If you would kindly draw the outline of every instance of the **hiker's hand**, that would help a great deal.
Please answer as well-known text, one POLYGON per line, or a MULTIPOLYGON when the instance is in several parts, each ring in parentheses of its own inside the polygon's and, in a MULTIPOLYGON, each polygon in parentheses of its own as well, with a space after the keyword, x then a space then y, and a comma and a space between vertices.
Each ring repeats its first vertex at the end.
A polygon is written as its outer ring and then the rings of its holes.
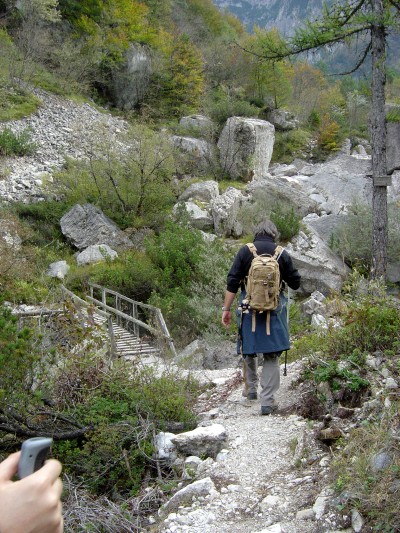
POLYGON ((232 317, 231 311, 223 311, 222 314, 222 324, 226 327, 228 327, 230 325, 232 317))
POLYGON ((60 463, 53 459, 46 461, 45 465, 37 471, 21 480, 12 481, 13 476, 17 473, 20 451, 11 455, 0 464, 0 533, 63 533, 63 522, 60 499, 62 491, 62 483, 59 477, 62 468, 60 463))

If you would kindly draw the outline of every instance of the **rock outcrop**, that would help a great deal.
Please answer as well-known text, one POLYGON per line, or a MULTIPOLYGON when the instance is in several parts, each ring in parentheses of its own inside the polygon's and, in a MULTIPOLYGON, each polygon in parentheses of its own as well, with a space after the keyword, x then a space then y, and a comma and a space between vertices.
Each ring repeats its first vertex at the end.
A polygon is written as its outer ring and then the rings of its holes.
POLYGON ((91 204, 85 204, 83 205, 77 204, 61 218, 60 224, 63 235, 79 250, 83 250, 89 246, 100 244, 106 244, 113 248, 131 248, 133 244, 122 230, 111 220, 98 208, 91 204))
POLYGON ((275 127, 270 123, 263 120, 238 117, 231 117, 227 121, 218 141, 218 146, 220 150, 220 159, 223 170, 233 179, 243 179, 248 181, 261 178, 267 174, 269 165, 272 155, 275 136, 275 127))

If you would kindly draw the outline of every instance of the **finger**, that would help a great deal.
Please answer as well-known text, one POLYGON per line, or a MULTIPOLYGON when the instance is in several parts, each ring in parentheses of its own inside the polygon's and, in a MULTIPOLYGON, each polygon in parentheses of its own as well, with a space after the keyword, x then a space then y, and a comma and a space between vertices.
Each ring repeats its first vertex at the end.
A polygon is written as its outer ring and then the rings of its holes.
POLYGON ((63 484, 61 479, 59 478, 57 478, 54 483, 53 485, 55 493, 56 494, 58 498, 60 498, 63 490, 63 484))
POLYGON ((13 476, 17 473, 20 456, 20 452, 16 452, 8 456, 4 461, 0 463, 0 481, 11 480, 13 476))
POLYGON ((61 518, 61 522, 58 531, 57 529, 57 533, 63 533, 64 529, 63 520, 63 518, 61 518))
POLYGON ((44 478, 49 479, 53 482, 60 476, 62 470, 62 466, 60 462, 54 459, 49 459, 51 460, 47 460, 42 468, 35 473, 44 478))

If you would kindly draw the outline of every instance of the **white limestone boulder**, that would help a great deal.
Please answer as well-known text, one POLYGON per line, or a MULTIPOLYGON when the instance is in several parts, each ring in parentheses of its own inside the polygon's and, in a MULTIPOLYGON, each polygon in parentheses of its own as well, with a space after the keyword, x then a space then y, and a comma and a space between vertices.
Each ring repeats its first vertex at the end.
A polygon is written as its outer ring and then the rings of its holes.
POLYGON ((229 187, 225 192, 214 199, 211 203, 212 214, 213 218, 215 231, 217 235, 229 237, 229 236, 238 237, 242 235, 243 231, 243 227, 238 218, 238 214, 240 209, 248 199, 237 188, 229 187))
POLYGON ((299 271, 302 277, 301 285, 299 292, 306 294, 311 294, 315 291, 319 291, 324 295, 328 295, 333 291, 340 291, 342 286, 350 271, 349 267, 335 254, 331 250, 312 228, 308 226, 305 232, 301 231, 298 236, 293 239, 286 248, 292 258, 294 265, 299 271))
POLYGON ((227 121, 222 131, 218 141, 218 146, 220 150, 220 160, 223 170, 233 179, 242 179, 246 181, 253 179, 259 179, 267 174, 273 151, 275 136, 275 128, 270 122, 258 119, 238 117, 230 117, 227 121))
POLYGON ((87 264, 102 262, 108 260, 114 260, 118 255, 116 251, 112 249, 106 244, 99 244, 90 246, 78 254, 77 254, 76 258, 77 264, 81 266, 87 264))
POLYGON ((208 117, 203 115, 197 114, 185 116, 180 119, 179 124, 183 127, 199 132, 206 135, 213 131, 214 125, 213 121, 208 117))
POLYGON ((66 261, 64 260, 59 260, 61 261, 54 262, 49 265, 47 272, 46 271, 47 276, 60 279, 64 279, 70 268, 66 261))
POLYGON ((227 433, 224 427, 220 424, 214 424, 206 427, 199 427, 191 431, 175 435, 175 436, 170 439, 177 449, 179 453, 187 456, 194 455, 200 457, 206 456, 215 458, 218 453, 225 447, 227 440, 227 433))
POLYGON ((201 207, 194 202, 189 201, 187 202, 179 202, 174 206, 173 211, 174 215, 178 214, 180 209, 184 209, 189 217, 191 226, 201 230, 206 230, 213 229, 214 225, 213 217, 208 211, 207 209, 201 207))
POLYGON ((206 478, 195 481, 177 492, 159 509, 158 514, 161 519, 163 519, 171 513, 176 512, 181 507, 186 507, 191 505, 194 500, 212 495, 218 495, 214 484, 210 477, 206 477, 206 478))
POLYGON ((219 196, 219 187, 217 182, 213 180, 208 180, 206 181, 197 182, 192 184, 180 195, 179 200, 187 201, 188 200, 197 200, 203 202, 210 202, 214 199, 219 196))

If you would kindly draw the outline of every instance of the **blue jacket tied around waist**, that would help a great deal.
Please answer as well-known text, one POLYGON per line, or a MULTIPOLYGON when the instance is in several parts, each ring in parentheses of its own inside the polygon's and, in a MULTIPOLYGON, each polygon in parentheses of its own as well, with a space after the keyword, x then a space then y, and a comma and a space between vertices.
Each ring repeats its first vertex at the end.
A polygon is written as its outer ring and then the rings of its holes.
MULTIPOLYGON (((239 308, 236 312, 238 319, 239 336, 237 346, 237 353, 250 354, 280 352, 290 348, 289 336, 287 318, 287 297, 281 292, 277 309, 270 312, 270 334, 266 335, 267 312, 260 313, 256 312, 255 317, 256 322, 254 333, 252 330, 253 311, 245 312, 242 313, 239 308)), ((245 296, 245 292, 243 290, 240 296, 240 304, 245 296)))
MULTIPOLYGON (((252 309, 248 313, 243 312, 241 317, 241 310, 237 311, 239 331, 238 348, 238 353, 247 354, 280 352, 290 348, 287 318, 287 299, 281 290, 278 308, 269 312, 269 334, 266 330, 267 312, 256 313, 254 319, 252 309)), ((236 293, 241 289, 240 304, 245 296, 244 287, 244 280, 247 275, 253 258, 252 254, 247 246, 243 246, 237 254, 227 277, 227 292, 236 293)), ((284 250, 278 260, 281 280, 294 290, 299 289, 301 278, 300 274, 293 265, 290 255, 284 250)), ((260 235, 254 240, 258 255, 264 254, 273 255, 276 247, 274 240, 269 235, 260 235)))

